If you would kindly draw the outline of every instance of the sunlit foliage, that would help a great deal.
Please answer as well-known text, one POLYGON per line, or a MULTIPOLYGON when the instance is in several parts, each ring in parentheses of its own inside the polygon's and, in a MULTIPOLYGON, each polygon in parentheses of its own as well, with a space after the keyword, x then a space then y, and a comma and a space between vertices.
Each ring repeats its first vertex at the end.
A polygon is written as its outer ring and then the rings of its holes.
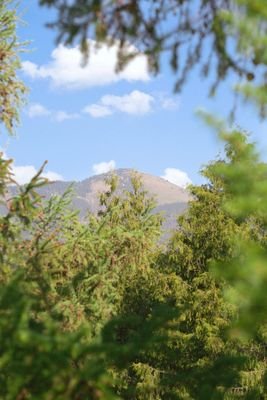
MULTIPOLYGON (((204 120, 215 129, 226 144, 225 157, 208 165, 202 172, 207 181, 204 185, 190 187, 192 199, 186 212, 178 221, 178 228, 164 245, 160 242, 162 215, 152 214, 154 202, 144 190, 138 176, 132 176, 132 189, 118 194, 116 177, 110 177, 108 191, 100 196, 100 211, 81 223, 77 214, 70 209, 70 193, 44 201, 37 192, 47 181, 41 177, 43 167, 27 185, 17 188, 16 195, 10 196, 10 186, 15 184, 11 171, 11 162, 0 155, 0 399, 76 400, 120 399, 152 400, 266 399, 266 338, 267 246, 266 236, 267 208, 266 164, 261 161, 254 144, 250 143, 242 132, 230 129, 212 116, 203 113, 204 120)), ((232 1, 171 1, 147 2, 142 10, 139 2, 123 1, 112 2, 44 0, 40 3, 59 6, 59 31, 70 44, 77 37, 85 47, 89 28, 97 40, 120 40, 119 68, 128 60, 124 52, 129 41, 148 55, 152 70, 158 72, 160 55, 165 50, 171 52, 173 69, 181 73, 177 88, 184 82, 191 67, 201 61, 201 51, 206 39, 212 41, 212 53, 218 58, 217 78, 221 81, 231 69, 251 82, 255 78, 250 66, 260 66, 256 86, 245 86, 246 95, 253 95, 257 106, 264 111, 265 55, 266 5, 261 1, 240 0, 232 1), (189 49, 184 69, 178 62, 175 45, 183 36, 189 49), (178 25, 170 25, 165 37, 159 38, 161 22, 171 14, 178 25), (200 5, 199 21, 190 19, 200 5), (237 46, 236 55, 229 50, 229 42, 237 46)), ((0 4, 2 59, 0 66, 1 78, 1 120, 11 132, 17 117, 17 109, 24 89, 17 80, 16 70, 19 65, 15 32, 16 16, 8 0, 0 4)))
POLYGON ((18 40, 16 32, 18 19, 14 0, 2 0, 0 3, 0 120, 8 131, 10 133, 14 133, 14 129, 19 121, 19 110, 24 100, 24 96, 26 89, 22 81, 18 78, 17 71, 20 67, 20 63, 19 52, 22 50, 23 46, 18 40))

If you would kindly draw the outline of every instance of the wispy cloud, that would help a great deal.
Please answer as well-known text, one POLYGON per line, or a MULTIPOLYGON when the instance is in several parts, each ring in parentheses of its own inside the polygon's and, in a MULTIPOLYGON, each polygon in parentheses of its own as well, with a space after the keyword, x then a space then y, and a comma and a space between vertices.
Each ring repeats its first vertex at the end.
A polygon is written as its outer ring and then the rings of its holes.
POLYGON ((57 111, 53 113, 53 118, 58 122, 62 122, 68 120, 77 119, 81 116, 77 113, 70 113, 63 111, 57 111))
POLYGON ((31 118, 37 118, 46 117, 57 122, 62 122, 68 120, 79 119, 82 115, 82 113, 87 114, 94 118, 101 118, 110 116, 116 113, 122 113, 134 116, 141 116, 149 113, 153 111, 165 110, 170 111, 175 111, 179 109, 180 100, 175 98, 164 96, 166 95, 158 94, 154 95, 137 90, 134 90, 129 93, 120 95, 107 94, 103 96, 95 103, 89 104, 82 109, 80 113, 74 112, 69 112, 62 110, 52 110, 39 103, 30 104, 25 113, 31 118))
MULTIPOLYGON (((122 80, 131 81, 148 81, 149 77, 147 65, 147 61, 144 55, 140 54, 129 63, 124 70, 118 73, 115 72, 117 60, 118 45, 109 46, 104 44, 99 48, 94 40, 88 40, 90 48, 90 55, 88 63, 84 65, 83 61, 83 57, 78 46, 74 47, 67 47, 61 44, 52 51, 51 56, 51 61, 43 65, 38 65, 29 61, 22 62, 22 67, 25 74, 33 79, 48 79, 52 82, 54 86, 70 89, 84 89, 95 86, 101 86, 117 82, 122 80)), ((134 52, 138 52, 133 46, 129 46, 129 49, 134 52)))
POLYGON ((180 104, 180 100, 179 98, 167 96, 161 93, 153 95, 137 90, 135 90, 127 94, 121 96, 109 94, 102 96, 97 103, 87 105, 82 111, 94 118, 103 118, 114 114, 118 112, 133 115, 144 115, 154 111, 164 110, 169 111, 178 111, 180 104))
POLYGON ((159 102, 162 109, 170 111, 174 111, 179 109, 180 107, 180 98, 175 97, 170 97, 165 95, 161 95, 159 98, 159 102))
POLYGON ((42 105, 38 103, 33 103, 35 104, 31 104, 26 112, 30 118, 42 117, 51 115, 51 111, 47 109, 47 108, 42 105))
MULTIPOLYGON (((13 162, 11 166, 11 171, 13 175, 13 179, 19 184, 22 185, 28 183, 38 171, 33 165, 16 165, 16 164, 13 159, 13 162)), ((45 171, 47 172, 43 172, 41 176, 51 181, 64 180, 64 179, 61 175, 56 172, 52 171, 45 171)), ((5 159, 9 159, 9 157, 5 151, 1 148, 0 149, 0 153, 2 153, 2 157, 5 159)))
POLYGON ((83 112, 87 113, 93 117, 97 118, 104 117, 119 112, 128 114, 133 115, 143 115, 148 113, 152 111, 152 106, 155 100, 152 96, 146 93, 136 90, 135 90, 130 93, 125 95, 120 96, 112 95, 106 95, 102 96, 98 103, 89 105, 84 108, 83 112))
POLYGON ((100 118, 105 117, 112 114, 112 110, 109 108, 103 105, 99 104, 92 104, 87 106, 83 109, 84 114, 85 113, 86 113, 95 118, 100 118))
POLYGON ((135 90, 128 94, 121 96, 110 95, 106 95, 101 98, 101 103, 105 106, 109 108, 114 111, 118 111, 129 114, 136 115, 141 115, 149 113, 152 109, 152 103, 154 102, 154 98, 150 95, 146 93, 136 90, 135 90))
POLYGON ((164 171, 164 175, 162 176, 161 177, 169 182, 181 187, 184 188, 190 184, 192 183, 192 182, 187 173, 179 169, 175 168, 166 168, 164 171))
POLYGON ((61 111, 57 111, 51 110, 47 108, 39 103, 34 103, 29 105, 28 109, 26 109, 26 114, 31 118, 49 117, 51 120, 55 120, 57 122, 62 122, 66 120, 78 119, 81 116, 77 113, 69 113, 65 111, 59 110, 61 111))
MULTIPOLYGON (((20 166, 13 165, 12 168, 13 177, 16 182, 21 185, 24 184, 28 183, 38 171, 37 170, 34 166, 30 165, 20 166)), ((46 178, 50 181, 64 180, 63 179, 63 177, 59 174, 55 172, 51 171, 47 171, 42 174, 42 177, 46 178)))
POLYGON ((107 162, 105 161, 98 163, 94 164, 92 168, 93 172, 95 175, 102 174, 109 172, 115 169, 116 168, 116 164, 114 160, 111 160, 107 162))

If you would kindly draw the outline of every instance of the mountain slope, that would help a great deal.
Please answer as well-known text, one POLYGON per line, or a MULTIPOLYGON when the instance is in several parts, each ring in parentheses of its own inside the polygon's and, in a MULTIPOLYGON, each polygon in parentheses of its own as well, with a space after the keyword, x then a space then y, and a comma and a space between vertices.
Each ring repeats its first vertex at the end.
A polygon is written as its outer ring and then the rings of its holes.
MULTIPOLYGON (((144 173, 137 172, 143 183, 144 188, 149 194, 155 198, 157 205, 155 212, 162 212, 165 218, 164 229, 168 230, 175 227, 176 223, 177 215, 181 214, 186 208, 190 197, 187 191, 159 177, 144 173)), ((74 193, 72 204, 72 208, 79 210, 81 219, 85 217, 88 211, 95 213, 99 210, 99 194, 107 189, 106 180, 111 174, 109 173, 94 176, 79 182, 70 182, 56 181, 45 186, 40 189, 40 194, 46 198, 56 195, 62 195, 71 185, 74 193)), ((112 172, 119 177, 118 188, 119 193, 126 189, 131 191, 131 177, 134 172, 132 169, 119 169, 112 172)))

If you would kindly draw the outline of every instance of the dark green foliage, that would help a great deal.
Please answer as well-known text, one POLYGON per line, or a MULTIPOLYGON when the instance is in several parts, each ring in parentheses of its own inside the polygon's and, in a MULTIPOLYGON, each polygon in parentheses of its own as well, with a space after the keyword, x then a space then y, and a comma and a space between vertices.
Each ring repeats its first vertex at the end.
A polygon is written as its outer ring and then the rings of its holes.
POLYGON ((266 318, 267 306, 266 302, 267 274, 265 263, 266 257, 266 203, 267 193, 266 179, 267 169, 266 164, 262 163, 254 146, 246 141, 246 137, 239 132, 225 132, 224 136, 227 143, 226 150, 228 162, 218 164, 213 166, 213 173, 219 176, 224 180, 226 189, 229 194, 223 204, 224 209, 239 223, 243 231, 242 235, 235 233, 232 239, 236 246, 235 256, 230 263, 222 263, 220 275, 223 275, 236 290, 230 295, 239 305, 241 311, 239 323, 247 334, 251 331, 257 330, 259 325, 265 326, 267 322, 266 318))
MULTIPOLYGON (((147 196, 138 177, 132 177, 132 189, 116 196, 116 178, 112 177, 109 182, 110 190, 100 196, 101 212, 96 216, 91 214, 83 225, 75 214, 68 211, 69 193, 44 202, 37 190, 47 182, 41 177, 42 168, 30 182, 19 190, 15 197, 10 197, 9 185, 14 183, 10 168, 12 163, 0 156, 0 199, 4 212, 0 217, 0 397, 4 400, 41 399, 46 400, 113 399, 150 400, 266 399, 267 388, 266 377, 266 288, 267 284, 266 265, 266 165, 261 162, 255 148, 240 131, 230 132, 221 123, 206 115, 207 122, 214 125, 226 143, 226 158, 210 164, 203 172, 209 183, 191 189, 193 199, 186 214, 179 219, 179 227, 164 249, 159 245, 162 217, 151 213, 155 202, 147 196)), ((52 0, 40 2, 59 6, 61 21, 60 29, 70 43, 80 34, 84 46, 91 23, 97 40, 120 40, 121 50, 118 67, 125 65, 124 45, 136 38, 135 44, 148 55, 153 70, 158 71, 158 57, 170 39, 173 69, 178 70, 175 39, 182 33, 192 46, 178 86, 183 83, 190 68, 201 59, 201 48, 203 40, 213 34, 213 49, 218 57, 218 78, 223 79, 229 69, 244 73, 227 52, 227 33, 230 28, 237 36, 239 54, 254 54, 254 64, 265 66, 264 51, 266 8, 262 2, 237 0, 238 11, 243 13, 240 22, 232 11, 232 1, 201 1, 199 25, 195 31, 190 18, 192 1, 154 2, 144 15, 153 20, 145 19, 139 2, 70 2, 52 0), (163 41, 157 36, 161 20, 175 9, 182 18, 176 30, 170 32, 163 41), (261 22, 258 28, 247 31, 252 22, 261 22), (84 26, 80 17, 88 12, 89 19, 84 26), (73 27, 76 17, 82 24, 73 27)), ((5 0, 0 7, 0 18, 6 18, 10 30, 2 30, 3 45, 12 66, 8 73, 15 80, 6 85, 7 74, 1 81, 5 87, 3 102, 7 100, 12 112, 2 114, 2 120, 11 130, 21 92, 14 74, 18 59, 13 47, 16 42, 14 31, 15 14, 6 7, 9 2, 5 0)), ((256 87, 256 101, 264 103, 256 87)), ((248 71, 247 80, 254 77, 248 71)))
MULTIPOLYGON (((265 390, 264 375, 266 360, 258 349, 265 349, 266 331, 263 313, 251 312, 256 301, 263 300, 262 291, 250 291, 249 303, 237 303, 224 297, 225 292, 233 293, 232 282, 239 297, 241 279, 235 273, 236 285, 227 271, 234 271, 240 260, 240 251, 244 254, 251 252, 252 246, 243 251, 243 243, 251 243, 258 251, 265 252, 265 219, 250 209, 240 215, 232 212, 233 188, 228 185, 227 172, 236 163, 245 162, 243 154, 238 155, 235 142, 229 140, 227 151, 228 159, 213 163, 202 172, 210 181, 206 185, 191 188, 193 199, 186 214, 179 219, 179 228, 170 240, 166 252, 159 244, 162 217, 151 213, 154 203, 145 193, 137 176, 132 177, 132 191, 116 195, 116 176, 109 181, 110 190, 100 196, 101 210, 97 216, 89 215, 86 223, 79 222, 78 215, 67 210, 70 194, 44 202, 36 191, 46 181, 40 177, 42 170, 13 199, 8 198, 8 185, 12 182, 9 161, 1 159, 2 201, 7 212, 1 216, 1 270, 0 281, 1 347, 0 365, 1 395, 3 399, 80 399, 105 399, 118 397, 124 399, 226 399, 238 390, 260 399, 265 390), (253 318, 256 335, 245 342, 239 333, 244 307, 253 318), (214 275, 210 267, 216 263, 229 283, 214 275)), ((253 163, 259 162, 253 155, 253 163)))
MULTIPOLYGON (((26 398, 51 399, 77 399, 85 395, 93 399, 99 398, 98 392, 103 394, 107 392, 107 382, 101 362, 101 355, 97 356, 98 369, 94 368, 96 351, 88 348, 88 344, 82 342, 88 329, 85 327, 72 334, 64 333, 61 327, 60 314, 54 311, 56 299, 50 274, 46 267, 45 257, 56 248, 56 243, 41 237, 37 229, 32 234, 31 229, 42 212, 41 200, 35 190, 44 183, 40 176, 41 170, 25 188, 21 189, 21 193, 13 199, 7 201, 7 214, 1 217, 1 237, 0 244, 1 248, 0 297, 1 344, 0 361, 1 366, 0 377, 0 391, 2 399, 22 399, 26 398)), ((8 167, 9 162, 1 159, 3 182, 10 182, 8 167)), ((7 194, 8 187, 3 185, 2 195, 7 194)))
MULTIPOLYGON (((1 338, 0 374, 2 398, 11 399, 35 398, 42 399, 114 398, 111 388, 112 377, 107 371, 113 366, 118 370, 126 367, 149 342, 152 330, 168 321, 168 315, 159 314, 145 325, 142 320, 136 323, 143 328, 128 340, 127 346, 113 341, 114 321, 110 326, 110 321, 120 307, 124 280, 130 277, 140 261, 146 264, 149 251, 146 245, 159 235, 160 220, 158 216, 149 214, 152 204, 142 191, 137 179, 133 177, 134 193, 125 194, 125 198, 111 197, 109 192, 100 200, 105 207, 100 217, 91 217, 88 225, 81 225, 74 214, 65 214, 67 199, 51 199, 47 204, 43 204, 35 189, 45 183, 40 176, 42 170, 25 186, 15 198, 6 201, 6 214, 1 217, 1 286, 0 290, 1 338), (122 216, 119 210, 124 211, 123 220, 119 221, 122 216), (142 239, 146 234, 146 240, 142 239)), ((7 184, 12 181, 9 174, 9 162, 1 159, 2 185, 2 201, 8 190, 7 184)), ((116 316, 118 323, 122 320, 116 316)))

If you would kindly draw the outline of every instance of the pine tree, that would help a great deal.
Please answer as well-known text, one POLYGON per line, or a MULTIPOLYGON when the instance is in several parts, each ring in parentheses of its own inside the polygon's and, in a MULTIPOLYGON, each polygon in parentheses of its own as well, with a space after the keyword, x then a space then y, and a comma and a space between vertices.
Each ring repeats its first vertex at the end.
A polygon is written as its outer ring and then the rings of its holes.
POLYGON ((14 133, 15 126, 19 121, 19 110, 24 101, 24 96, 26 91, 26 87, 18 77, 17 71, 20 67, 20 63, 19 52, 23 50, 24 44, 19 42, 16 32, 18 19, 18 18, 14 0, 2 0, 0 6, 0 120, 4 125, 10 134, 14 133))

